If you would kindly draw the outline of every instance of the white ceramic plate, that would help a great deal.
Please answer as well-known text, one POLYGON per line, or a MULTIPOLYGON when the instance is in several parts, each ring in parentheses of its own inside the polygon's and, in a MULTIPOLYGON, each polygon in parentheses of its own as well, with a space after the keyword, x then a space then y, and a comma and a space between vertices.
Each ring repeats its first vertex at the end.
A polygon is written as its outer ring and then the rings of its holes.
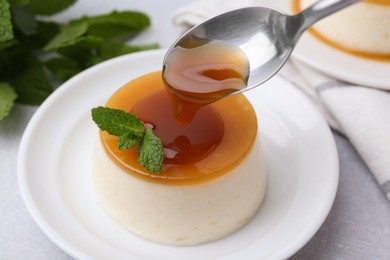
MULTIPOLYGON (((390 82, 389 78, 390 62, 383 62, 361 58, 345 53, 327 45, 317 39, 309 33, 305 32, 301 38, 292 54, 292 56, 317 69, 329 75, 339 79, 360 85, 364 85, 368 86, 381 88, 390 90, 390 82)), ((277 9, 286 13, 291 14, 291 4, 292 0, 251 0, 253 5, 263 5, 277 9)))
POLYGON ((34 219, 46 235, 68 254, 79 259, 204 259, 213 258, 236 259, 285 259, 301 248, 317 231, 327 216, 334 199, 338 183, 338 158, 332 135, 323 119, 308 101, 286 81, 278 77, 272 79, 262 87, 247 93, 255 108, 259 119, 260 132, 268 170, 268 189, 265 201, 259 212, 251 222, 235 234, 216 242, 198 246, 178 248, 160 245, 146 241, 127 231, 113 221, 96 202, 91 181, 91 155, 98 131, 90 116, 90 109, 103 104, 114 91, 126 82, 140 75, 160 69, 164 52, 159 50, 128 55, 105 62, 82 73, 68 81, 50 96, 38 110, 31 120, 26 130, 21 143, 18 164, 18 171, 20 186, 24 200, 34 219))

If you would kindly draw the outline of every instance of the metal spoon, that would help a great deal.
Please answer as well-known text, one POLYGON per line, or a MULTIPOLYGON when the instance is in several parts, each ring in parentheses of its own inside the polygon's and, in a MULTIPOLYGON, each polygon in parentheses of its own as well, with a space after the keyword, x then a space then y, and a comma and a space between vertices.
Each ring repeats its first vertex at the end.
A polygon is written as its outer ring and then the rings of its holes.
POLYGON ((183 35, 171 46, 166 55, 163 62, 164 67, 167 66, 172 51, 177 47, 179 43, 191 38, 202 39, 208 42, 218 41, 239 47, 247 57, 249 64, 249 74, 248 83, 246 87, 226 94, 226 96, 239 93, 253 88, 263 83, 277 73, 281 68, 289 57, 303 32, 319 20, 361 0, 320 0, 296 15, 287 15, 273 9, 262 7, 251 7, 234 10, 212 18, 192 28, 183 35))

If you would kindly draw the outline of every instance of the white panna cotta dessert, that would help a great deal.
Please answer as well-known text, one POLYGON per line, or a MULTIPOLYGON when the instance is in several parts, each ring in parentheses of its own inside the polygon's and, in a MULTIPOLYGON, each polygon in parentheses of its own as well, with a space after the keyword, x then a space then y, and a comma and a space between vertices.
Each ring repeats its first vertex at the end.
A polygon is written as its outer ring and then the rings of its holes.
POLYGON ((169 97, 164 89, 161 72, 155 72, 136 79, 126 84, 110 97, 106 106, 131 112, 139 117, 145 124, 152 125, 155 134, 161 138, 166 156, 161 172, 157 174, 149 172, 137 163, 138 156, 136 149, 118 150, 118 138, 102 131, 94 153, 93 164, 93 179, 97 198, 102 207, 119 223, 128 230, 150 241, 173 246, 190 246, 214 241, 230 235, 248 223, 258 210, 265 196, 266 186, 265 168, 259 140, 256 114, 248 100, 242 95, 235 95, 201 108, 189 124, 183 125, 177 124, 169 106, 169 97))
MULTIPOLYGON (((351 6, 316 23, 310 30, 317 38, 330 45, 339 49, 362 57, 384 60, 390 60, 390 0, 366 0, 351 6)), ((312 4, 317 0, 293 0, 293 6, 294 12, 298 12, 312 4)))

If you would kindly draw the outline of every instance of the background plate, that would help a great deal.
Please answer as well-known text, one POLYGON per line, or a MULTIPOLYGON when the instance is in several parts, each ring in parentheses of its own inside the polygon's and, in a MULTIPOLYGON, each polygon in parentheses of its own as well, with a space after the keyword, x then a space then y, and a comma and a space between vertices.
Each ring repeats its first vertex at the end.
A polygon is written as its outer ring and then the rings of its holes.
MULTIPOLYGON (((390 62, 384 62, 366 59, 357 57, 338 50, 323 43, 306 31, 301 38, 292 54, 292 56, 320 71, 324 73, 339 79, 360 85, 362 85, 390 90, 390 81, 388 76, 390 69, 390 62)), ((271 7, 284 12, 288 14, 292 14, 291 7, 291 0, 251 0, 253 5, 259 5, 271 7)))

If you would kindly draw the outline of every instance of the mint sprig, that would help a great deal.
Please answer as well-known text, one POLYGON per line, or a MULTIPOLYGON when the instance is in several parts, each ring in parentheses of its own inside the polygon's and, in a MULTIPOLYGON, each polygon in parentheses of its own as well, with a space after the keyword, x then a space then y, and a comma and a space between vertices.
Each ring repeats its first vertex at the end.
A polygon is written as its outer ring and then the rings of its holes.
POLYGON ((100 106, 92 109, 92 119, 102 131, 106 131, 111 135, 118 136, 118 148, 121 150, 127 150, 137 145, 137 150, 140 156, 138 162, 149 171, 155 173, 159 173, 162 168, 164 157, 165 157, 162 142, 153 132, 153 130, 149 128, 145 128, 144 123, 133 114, 122 110, 100 106))
POLYGON ((2 102, 0 102, 0 120, 1 120, 9 114, 11 108, 13 103, 17 96, 15 92, 11 87, 9 84, 0 82, 0 100, 2 100, 2 102))
MULTIPOLYGON (((73 5, 78 0, 0 0, 0 81, 8 85, 17 95, 16 100, 0 95, 0 104, 7 104, 7 110, 11 109, 15 102, 33 105, 40 105, 52 92, 54 87, 85 69, 103 61, 121 55, 144 50, 158 48, 158 44, 133 45, 128 43, 132 38, 151 25, 149 17, 144 13, 128 10, 114 11, 93 16, 83 16, 63 24, 51 21, 49 16, 56 14, 73 5)), ((0 121, 5 117, 0 116, 0 121)))
POLYGON ((57 0, 53 1, 53 0, 49 1, 39 0, 30 0, 26 1, 27 0, 23 1, 29 4, 28 5, 32 10, 35 13, 39 15, 53 15, 66 9, 72 5, 77 1, 75 0, 57 0))
POLYGON ((138 151, 140 156, 138 162, 150 171, 157 173, 161 171, 164 158, 163 146, 160 139, 154 135, 153 130, 148 128, 145 131, 144 137, 141 140, 138 147, 138 151), (146 164, 149 167, 145 167, 146 164))
POLYGON ((4 42, 13 39, 14 35, 13 34, 13 27, 11 21, 11 17, 10 6, 7 0, 0 0, 0 15, 1 13, 0 20, 0 42, 4 42))

